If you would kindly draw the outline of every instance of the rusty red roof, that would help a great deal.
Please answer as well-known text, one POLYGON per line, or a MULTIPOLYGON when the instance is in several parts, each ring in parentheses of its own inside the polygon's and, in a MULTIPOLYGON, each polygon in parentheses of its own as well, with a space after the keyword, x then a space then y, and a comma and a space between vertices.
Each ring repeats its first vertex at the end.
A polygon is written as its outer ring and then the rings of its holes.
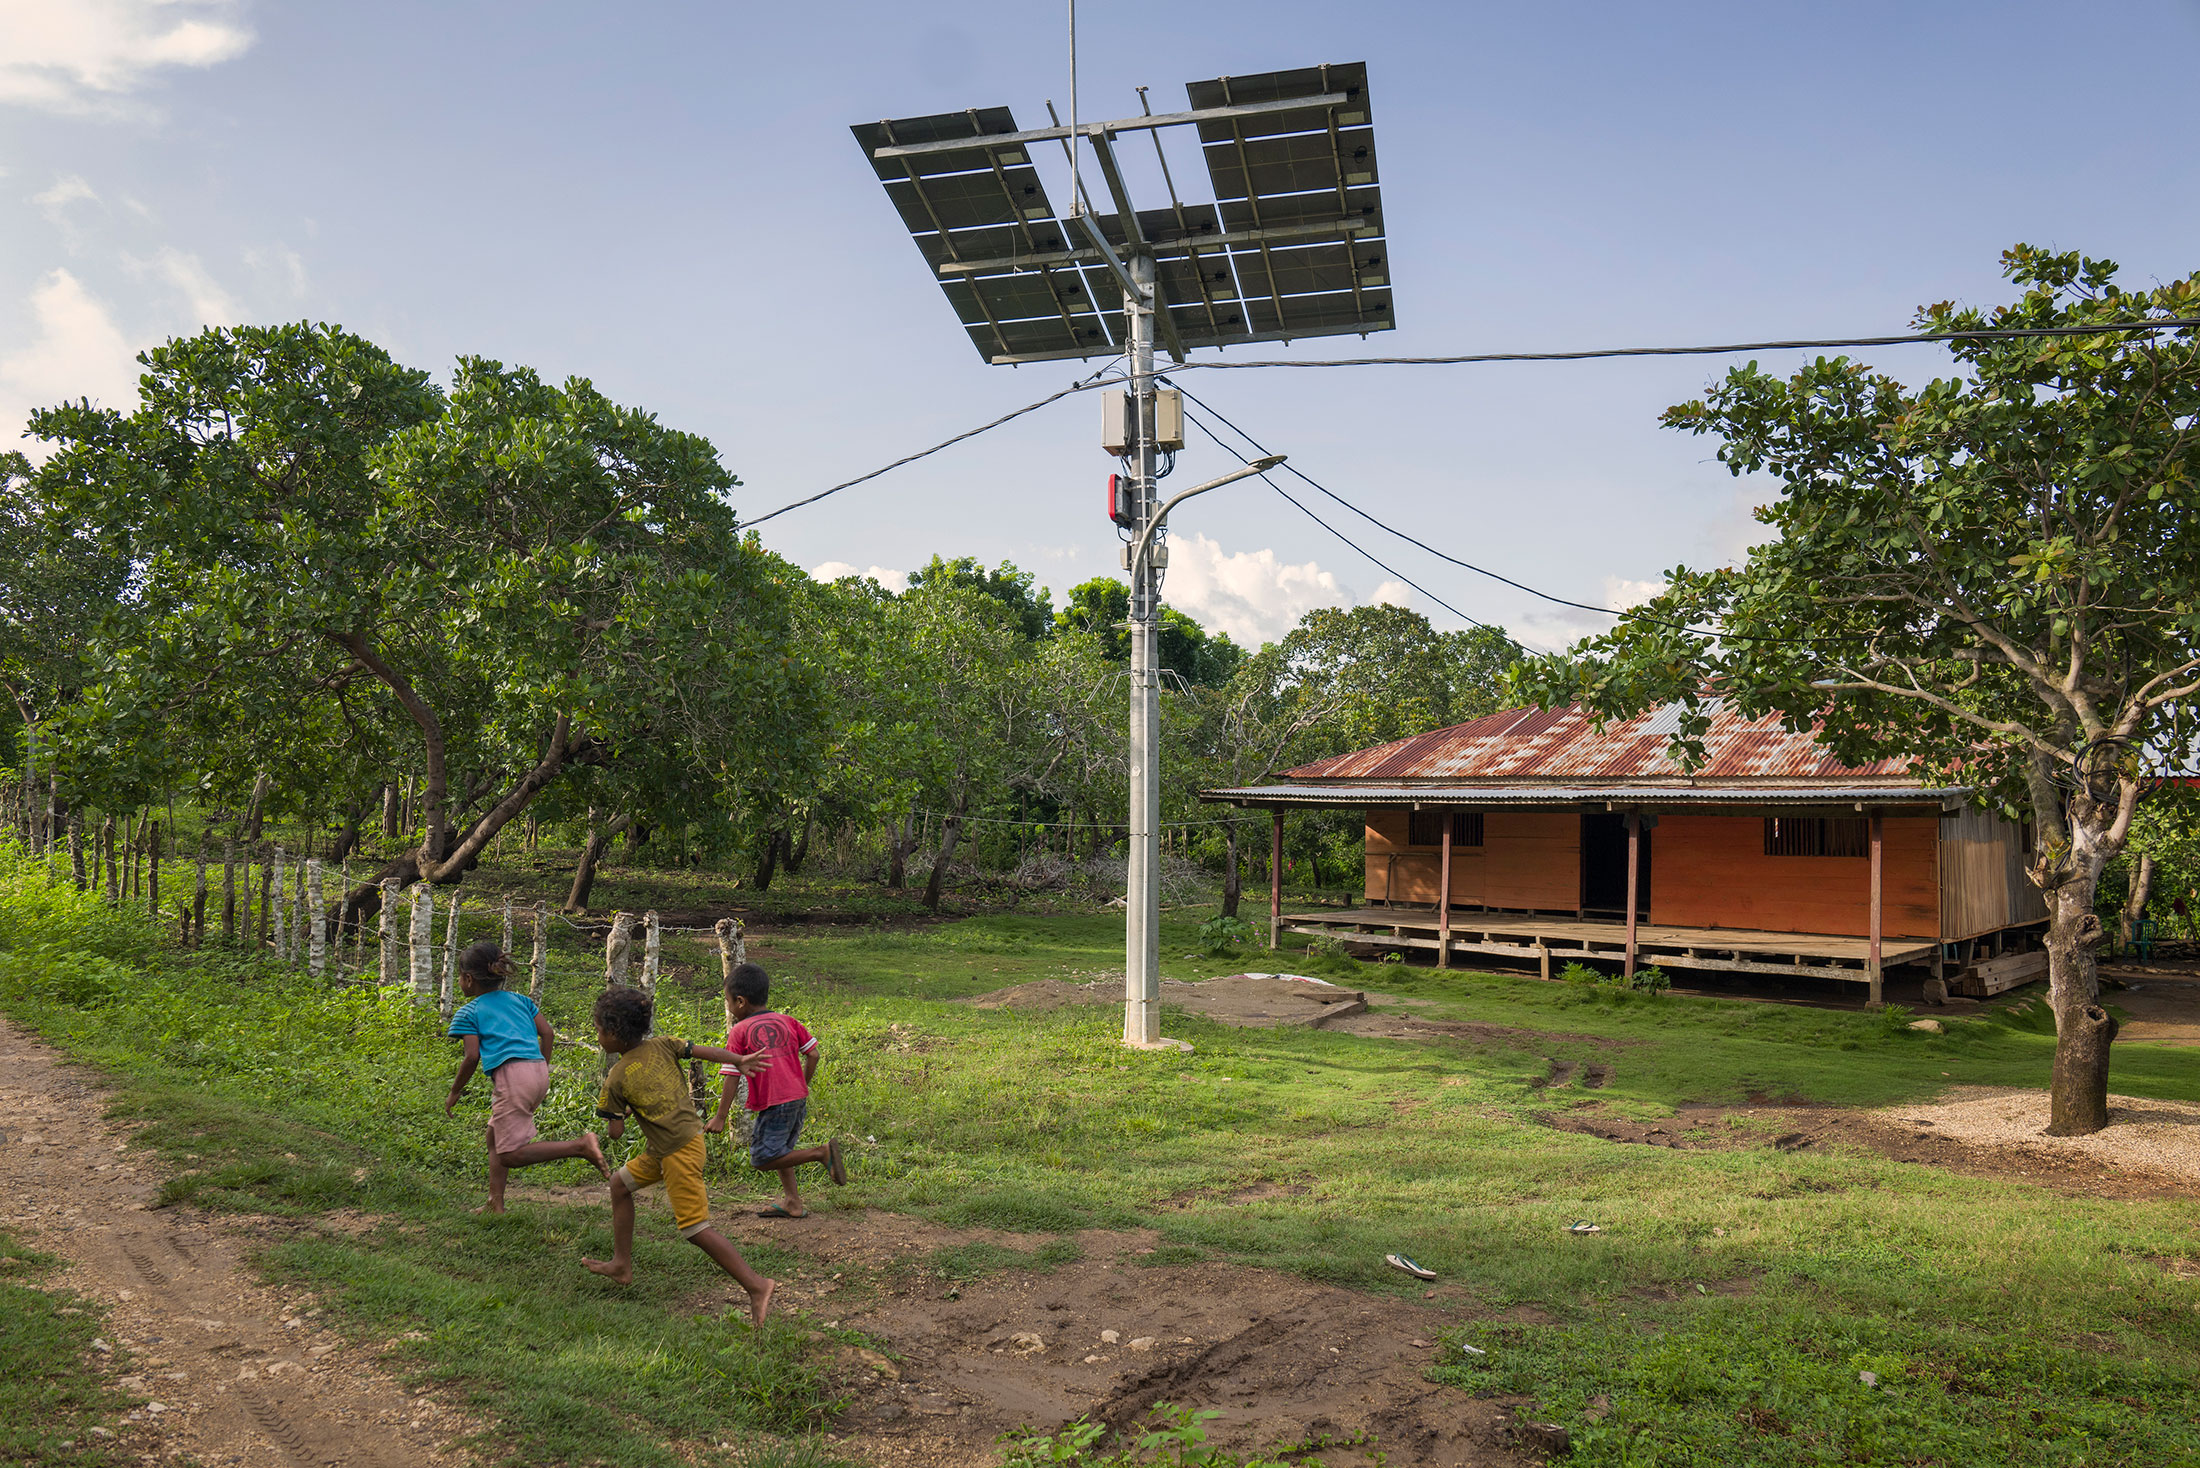
POLYGON ((1554 710, 1511 709, 1467 723, 1311 763, 1285 772, 1285 779, 1311 783, 1551 784, 1652 783, 1700 784, 1763 783, 1771 787, 1814 783, 1920 785, 1901 759, 1851 766, 1837 761, 1810 733, 1785 730, 1776 716, 1745 720, 1721 699, 1704 705, 1711 723, 1704 740, 1707 758, 1700 768, 1688 772, 1667 756, 1668 738, 1678 729, 1682 710, 1677 704, 1598 730, 1591 715, 1576 705, 1554 710))

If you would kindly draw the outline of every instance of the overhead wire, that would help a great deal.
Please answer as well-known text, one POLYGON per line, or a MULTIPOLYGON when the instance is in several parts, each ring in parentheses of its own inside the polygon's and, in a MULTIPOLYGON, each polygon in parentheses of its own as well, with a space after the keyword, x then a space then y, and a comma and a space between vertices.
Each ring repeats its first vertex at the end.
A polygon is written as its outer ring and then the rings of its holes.
POLYGON ((2097 336, 2133 332, 2200 328, 2200 319, 2182 317, 2085 325, 2020 328, 1990 328, 1864 337, 1776 340, 1727 344, 1604 348, 1548 352, 1506 352, 1417 357, 1362 357, 1338 359, 1289 359, 1186 362, 1169 370, 1239 370, 1278 368, 1334 368, 1368 366, 1418 366, 1513 362, 1572 361, 1637 357, 1727 355, 1758 351, 1799 350, 1938 343, 1956 341, 2097 336))
MULTIPOLYGON (((1270 472, 1264 471, 1258 476, 1281 497, 1338 540, 1356 552, 1387 575, 1418 592, 1440 607, 1472 625, 1491 631, 1522 652, 1533 655, 1535 650, 1520 643, 1503 629, 1481 621, 1462 611, 1384 562, 1321 517, 1277 483, 1270 472)), ((1186 418, 1220 448, 1248 465, 1253 461, 1232 446, 1203 421, 1199 414, 1186 410, 1186 418)))
MULTIPOLYGON (((1736 634, 1661 618, 1631 609, 1614 609, 1569 599, 1544 591, 1487 568, 1453 556, 1380 519, 1346 499, 1288 462, 1278 467, 1376 527, 1444 561, 1489 578, 1550 603, 1618 618, 1627 618, 1703 637, 1730 637, 1736 634)), ((1163 377, 1156 380, 1167 383, 1262 454, 1269 452, 1258 440, 1188 389, 1163 377)), ((1745 641, 1800 646, 1855 646, 1853 638, 1782 638, 1745 633, 1745 641)), ((1202 431, 1243 462, 1250 462, 1242 453, 1226 444, 1202 423, 1202 431)), ((1437 603, 1453 611, 1447 603, 1437 603)))
POLYGON ((1076 393, 1091 390, 1117 378, 1108 376, 1113 367, 1112 361, 1108 367, 1069 386, 976 427, 954 435, 931 446, 904 456, 873 470, 763 514, 738 523, 738 529, 748 529, 788 512, 814 503, 995 429, 1076 393))
MULTIPOLYGON (((1369 357, 1344 359, 1186 362, 1167 369, 1172 373, 1193 370, 1238 370, 1260 368, 1326 368, 1401 365, 1456 365, 1482 363, 1591 360, 1629 357, 1719 355, 1758 351, 1898 345, 1955 341, 2103 335, 2125 332, 2200 328, 2200 319, 2170 318, 2160 320, 2064 327, 2004 328, 1867 337, 1786 340, 1717 345, 1588 349, 1579 351, 1486 353, 1428 357, 1369 357)), ((740 523, 739 528, 750 528, 853 487, 1002 426, 1068 396, 1104 385, 1113 363, 1092 376, 995 419, 858 476, 740 523)))

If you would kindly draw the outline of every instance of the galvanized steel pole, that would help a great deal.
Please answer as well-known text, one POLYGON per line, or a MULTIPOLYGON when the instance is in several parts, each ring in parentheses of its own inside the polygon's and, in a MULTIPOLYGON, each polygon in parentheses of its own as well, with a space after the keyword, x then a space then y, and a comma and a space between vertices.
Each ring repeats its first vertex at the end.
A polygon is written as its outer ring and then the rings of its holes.
POLYGON ((1154 346, 1155 266, 1151 254, 1139 253, 1127 262, 1138 294, 1126 293, 1127 351, 1137 438, 1133 490, 1135 539, 1150 548, 1133 561, 1129 594, 1130 671, 1129 842, 1126 899, 1126 990, 1124 1044, 1139 1049, 1159 1046, 1158 877, 1159 784, 1158 775, 1158 689, 1155 637, 1159 605, 1157 559, 1149 532, 1158 509, 1156 489, 1154 346))

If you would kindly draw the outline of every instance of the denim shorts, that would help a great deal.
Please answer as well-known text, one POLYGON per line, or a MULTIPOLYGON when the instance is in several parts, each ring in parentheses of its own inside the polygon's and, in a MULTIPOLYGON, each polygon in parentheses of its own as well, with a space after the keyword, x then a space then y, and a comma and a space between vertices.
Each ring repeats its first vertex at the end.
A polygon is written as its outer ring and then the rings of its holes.
POLYGON ((805 1117, 807 1101, 806 1097, 775 1104, 757 1113, 754 1119, 751 1143, 752 1165, 762 1166, 794 1149, 805 1117))

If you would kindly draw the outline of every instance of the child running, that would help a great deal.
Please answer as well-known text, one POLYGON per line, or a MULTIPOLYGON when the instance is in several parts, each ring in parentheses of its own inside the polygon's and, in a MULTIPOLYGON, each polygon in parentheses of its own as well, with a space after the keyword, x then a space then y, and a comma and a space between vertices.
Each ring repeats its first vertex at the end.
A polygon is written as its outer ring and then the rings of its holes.
POLYGON ((633 1280, 632 1243, 635 1217, 634 1192, 662 1180, 681 1236, 700 1247, 747 1292, 752 1323, 761 1327, 768 1315, 775 1282, 755 1273, 732 1243, 711 1226, 703 1173, 706 1154, 702 1123, 680 1065, 691 1057, 732 1067, 763 1066, 764 1058, 650 1034, 654 1001, 640 990, 624 986, 607 989, 595 1003, 593 1017, 600 1046, 616 1058, 603 1083, 596 1112, 609 1120, 612 1138, 623 1136, 625 1118, 631 1114, 640 1124, 648 1146, 610 1176, 615 1251, 610 1261, 583 1259, 587 1269, 626 1285, 633 1280))
POLYGON ((716 1134, 726 1128, 740 1074, 748 1076, 747 1108, 755 1114, 750 1151, 754 1169, 778 1172, 785 1199, 758 1212, 760 1217, 799 1219, 808 1216, 795 1181, 796 1168, 809 1163, 823 1163, 833 1184, 845 1185, 846 1174, 839 1141, 796 1150, 805 1115, 809 1088, 820 1054, 818 1042, 798 1019, 768 1009, 769 981, 765 970, 752 962, 736 966, 725 986, 728 1011, 734 1021, 727 1043, 729 1052, 767 1057, 760 1066, 723 1065, 724 1087, 718 1110, 706 1130, 716 1134))
POLYGON ((453 1015, 447 1034, 463 1040, 465 1052, 445 1103, 447 1116, 455 1108, 477 1067, 488 1071, 493 1094, 486 1138, 489 1162, 486 1213, 503 1214, 508 1170, 572 1157, 584 1157, 608 1179, 610 1173, 597 1137, 592 1133, 564 1142, 537 1142, 534 1114, 547 1093, 555 1034, 531 998, 502 988, 514 967, 497 943, 484 940, 466 947, 459 959, 461 989, 469 1001, 453 1015))

